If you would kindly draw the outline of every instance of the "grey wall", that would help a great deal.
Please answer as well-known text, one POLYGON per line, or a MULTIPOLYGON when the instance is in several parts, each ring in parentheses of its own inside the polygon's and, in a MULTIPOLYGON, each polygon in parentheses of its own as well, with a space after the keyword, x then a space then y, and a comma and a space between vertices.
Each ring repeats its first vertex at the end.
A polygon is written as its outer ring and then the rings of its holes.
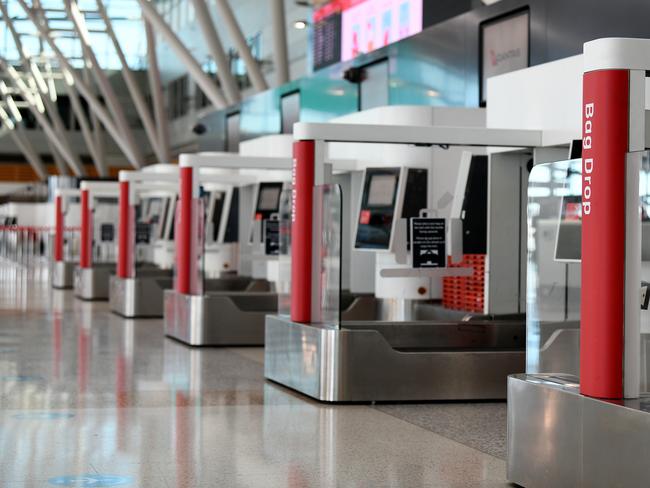
MULTIPOLYGON (((530 64, 535 65, 581 53, 584 42, 598 38, 616 36, 650 38, 650 0, 503 0, 491 6, 485 6, 478 0, 471 0, 471 6, 464 0, 455 5, 452 0, 425 0, 425 25, 435 23, 419 34, 350 61, 333 65, 284 86, 252 96, 230 111, 241 110, 242 118, 241 134, 244 139, 279 132, 279 98, 281 93, 298 88, 301 92, 301 121, 321 121, 356 110, 358 105, 356 86, 342 80, 343 73, 350 67, 361 66, 388 58, 388 104, 404 104, 477 107, 479 103, 479 51, 480 23, 528 7, 530 14, 530 64), (474 7, 450 18, 456 7, 461 11, 474 7), (432 92, 438 93, 434 98, 426 94, 432 92), (331 96, 335 91, 344 96, 331 96)), ((202 150, 216 150, 223 148, 223 121, 227 110, 214 112, 203 119, 208 131, 198 140, 202 150)))
POLYGON ((646 0, 503 0, 491 6, 483 6, 478 0, 474 0, 474 9, 430 28, 414 38, 404 41, 411 45, 423 56, 430 55, 434 63, 443 59, 446 67, 452 71, 462 70, 466 90, 465 105, 475 106, 478 102, 479 52, 479 35, 481 22, 527 6, 530 12, 530 64, 535 65, 581 53, 584 42, 603 37, 650 37, 650 3, 646 0))
MULTIPOLYGON (((491 6, 485 6, 478 0, 473 0, 473 9, 452 18, 436 17, 437 0, 425 0, 425 24, 436 23, 417 35, 354 60, 351 65, 362 65, 378 59, 389 57, 391 65, 390 74, 392 82, 390 104, 413 103, 440 105, 478 106, 480 24, 485 21, 527 7, 530 13, 530 64, 535 65, 581 53, 583 44, 590 40, 603 37, 633 37, 650 38, 650 0, 503 0, 491 6), (428 101, 420 95, 427 87, 440 92, 440 99, 428 101)), ((440 0, 444 7, 448 9, 446 0, 440 0)))

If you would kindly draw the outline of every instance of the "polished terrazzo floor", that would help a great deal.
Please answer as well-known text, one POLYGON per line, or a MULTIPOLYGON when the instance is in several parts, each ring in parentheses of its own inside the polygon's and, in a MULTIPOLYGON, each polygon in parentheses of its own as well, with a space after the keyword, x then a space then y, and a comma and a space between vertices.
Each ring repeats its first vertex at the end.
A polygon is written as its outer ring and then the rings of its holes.
POLYGON ((71 292, 50 290, 41 274, 0 262, 0 487, 95 486, 168 487, 506 487, 503 442, 505 430, 504 404, 346 405, 329 406, 310 401, 263 379, 263 351, 259 348, 193 350, 163 337, 162 320, 125 320, 111 314, 106 303, 87 303, 73 299, 71 292))

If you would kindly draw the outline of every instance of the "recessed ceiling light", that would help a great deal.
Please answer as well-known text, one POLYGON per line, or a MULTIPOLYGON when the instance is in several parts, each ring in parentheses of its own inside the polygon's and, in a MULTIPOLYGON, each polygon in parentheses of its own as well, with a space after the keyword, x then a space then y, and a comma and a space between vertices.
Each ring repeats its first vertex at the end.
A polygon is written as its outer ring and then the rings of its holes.
POLYGON ((303 30, 307 28, 308 24, 309 23, 305 20, 296 20, 293 25, 295 29, 299 30, 303 30))

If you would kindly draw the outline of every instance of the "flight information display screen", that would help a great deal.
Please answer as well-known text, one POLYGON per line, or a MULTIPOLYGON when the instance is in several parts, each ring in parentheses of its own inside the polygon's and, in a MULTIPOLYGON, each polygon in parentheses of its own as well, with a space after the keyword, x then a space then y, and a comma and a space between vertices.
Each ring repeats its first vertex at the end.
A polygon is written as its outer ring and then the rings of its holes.
POLYGON ((423 0, 333 0, 323 6, 314 10, 313 17, 314 32, 313 55, 314 69, 318 69, 340 61, 347 61, 363 53, 367 53, 420 32, 423 26, 423 0))
POLYGON ((340 12, 336 12, 326 15, 323 13, 317 16, 317 10, 314 14, 313 31, 313 63, 314 69, 319 69, 336 63, 341 60, 341 16, 340 12))

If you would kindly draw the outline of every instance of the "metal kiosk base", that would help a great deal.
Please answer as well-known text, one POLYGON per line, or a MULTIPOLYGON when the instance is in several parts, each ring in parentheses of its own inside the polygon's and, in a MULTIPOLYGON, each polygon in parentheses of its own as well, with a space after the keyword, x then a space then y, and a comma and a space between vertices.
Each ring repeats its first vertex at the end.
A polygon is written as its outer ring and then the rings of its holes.
POLYGON ((601 400, 581 395, 575 377, 560 375, 520 375, 508 377, 508 449, 507 476, 510 481, 527 488, 548 487, 583 487, 596 488, 649 486, 650 477, 650 398, 614 401, 601 400))
POLYGON ((171 270, 152 269, 138 271, 135 278, 122 278, 114 275, 110 276, 109 304, 112 312, 126 318, 155 318, 163 317, 164 307, 164 291, 173 287, 173 278, 171 270))
POLYGON ((190 295, 179 293, 172 289, 164 290, 164 309, 165 335, 191 346, 262 346, 264 338, 264 318, 266 314, 277 312, 278 294, 270 290, 272 286, 269 281, 236 276, 205 280, 203 295, 190 295))
POLYGON ((115 269, 115 263, 99 263, 90 268, 82 268, 77 266, 74 271, 74 291, 76 297, 85 300, 108 300, 109 296, 109 279, 111 274, 115 269))
POLYGON ((265 361, 265 378, 323 402, 350 402, 502 399, 506 397, 507 375, 525 370, 525 326, 523 321, 445 322, 416 321, 412 322, 385 322, 371 321, 343 322, 341 328, 335 328, 291 322, 289 318, 269 315, 266 320, 265 361))
MULTIPOLYGON (((167 336, 192 346, 263 346, 265 342, 265 318, 270 314, 277 314, 278 306, 278 294, 270 290, 272 285, 264 280, 253 280, 244 287, 234 281, 235 278, 212 280, 209 291, 200 296, 180 294, 173 290, 165 290, 165 330, 167 336), (238 286, 242 291, 231 291, 238 286)), ((374 311, 377 305, 373 296, 347 296, 343 298, 348 305, 344 316, 352 318, 365 316, 374 311)))
POLYGON ((53 288, 60 289, 72 289, 74 284, 74 272, 76 264, 72 262, 58 261, 53 261, 51 269, 51 283, 53 288))

